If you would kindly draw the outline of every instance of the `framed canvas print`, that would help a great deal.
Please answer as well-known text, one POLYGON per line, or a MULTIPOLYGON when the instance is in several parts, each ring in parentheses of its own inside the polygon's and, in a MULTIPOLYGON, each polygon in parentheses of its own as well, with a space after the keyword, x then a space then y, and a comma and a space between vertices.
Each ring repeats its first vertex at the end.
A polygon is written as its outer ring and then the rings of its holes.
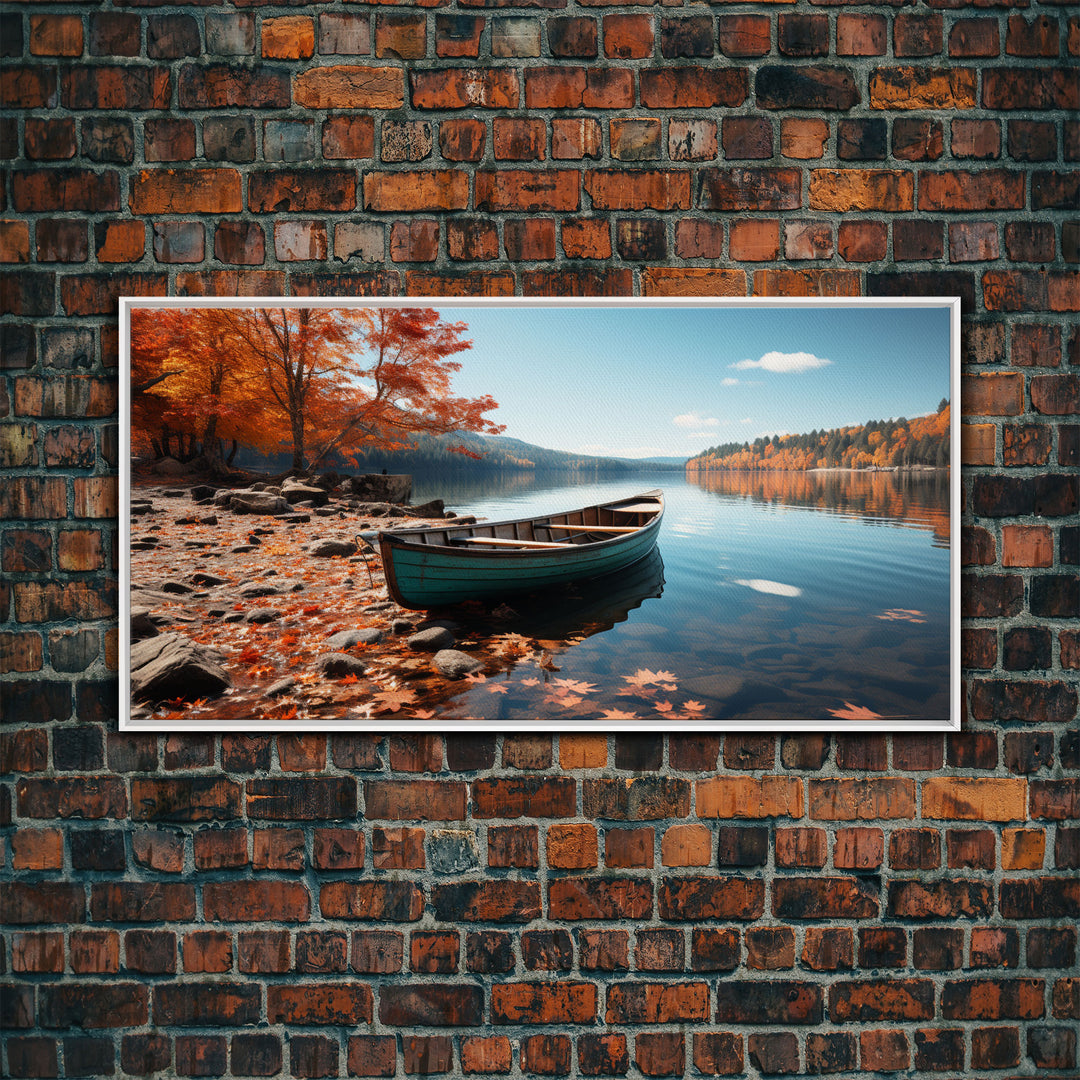
POLYGON ((122 299, 121 611, 124 730, 651 730, 945 730, 959 727, 958 422, 959 300, 508 300, 122 299))

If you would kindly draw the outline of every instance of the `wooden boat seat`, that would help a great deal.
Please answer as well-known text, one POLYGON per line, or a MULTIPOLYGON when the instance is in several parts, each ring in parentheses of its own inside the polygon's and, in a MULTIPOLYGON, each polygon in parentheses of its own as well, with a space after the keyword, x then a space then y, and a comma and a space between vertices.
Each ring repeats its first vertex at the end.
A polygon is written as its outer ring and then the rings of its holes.
POLYGON ((609 526, 587 525, 568 525, 538 524, 533 527, 554 530, 606 533, 631 533, 639 530, 640 526, 609 526))
POLYGON ((565 548, 573 545, 562 542, 547 542, 522 540, 507 538, 460 537, 453 540, 454 544, 481 544, 527 548, 565 548))

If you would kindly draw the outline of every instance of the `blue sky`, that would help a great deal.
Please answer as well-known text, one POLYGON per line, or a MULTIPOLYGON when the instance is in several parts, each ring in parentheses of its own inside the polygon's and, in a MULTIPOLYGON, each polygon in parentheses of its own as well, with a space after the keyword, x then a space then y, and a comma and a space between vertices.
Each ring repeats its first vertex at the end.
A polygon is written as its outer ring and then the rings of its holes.
POLYGON ((554 449, 629 457, 660 455, 691 456, 713 445, 782 433, 798 433, 903 415, 910 417, 933 412, 943 397, 949 397, 949 309, 944 307, 721 307, 649 306, 639 303, 613 307, 437 307, 444 319, 467 322, 474 347, 459 357, 463 367, 453 382, 456 394, 492 394, 501 406, 491 416, 506 427, 506 435, 554 449))

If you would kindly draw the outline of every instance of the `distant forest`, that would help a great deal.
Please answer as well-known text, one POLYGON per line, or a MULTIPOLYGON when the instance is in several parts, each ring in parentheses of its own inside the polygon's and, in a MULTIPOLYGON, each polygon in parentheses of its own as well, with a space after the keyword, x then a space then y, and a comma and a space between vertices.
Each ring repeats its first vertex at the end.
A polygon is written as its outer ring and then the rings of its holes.
POLYGON ((943 398, 935 414, 909 420, 904 418, 868 422, 864 425, 813 431, 807 434, 764 437, 748 442, 718 445, 689 460, 686 466, 688 472, 718 470, 778 470, 801 471, 817 468, 867 469, 872 468, 905 468, 917 466, 949 467, 950 404, 943 398))
MULTIPOLYGON (((505 436, 480 436, 466 431, 449 435, 415 435, 413 448, 393 450, 377 447, 354 450, 355 464, 329 458, 324 464, 326 468, 352 473, 377 473, 384 469, 390 473, 570 472, 591 475, 618 475, 635 473, 641 468, 629 460, 581 455, 547 449, 505 436)), ((246 454, 238 463, 253 467, 265 466, 268 459, 246 454)), ((645 467, 651 472, 668 468, 682 470, 683 464, 669 466, 649 462, 645 467)), ((280 464, 271 456, 270 467, 280 464)))

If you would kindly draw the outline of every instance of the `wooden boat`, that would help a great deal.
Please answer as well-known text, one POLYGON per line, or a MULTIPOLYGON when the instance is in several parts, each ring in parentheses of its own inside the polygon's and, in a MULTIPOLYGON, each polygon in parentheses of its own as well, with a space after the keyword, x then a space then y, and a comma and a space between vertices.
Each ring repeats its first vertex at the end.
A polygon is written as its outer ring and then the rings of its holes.
POLYGON ((623 569, 646 557, 654 549, 664 511, 663 492, 655 490, 628 498, 559 513, 507 521, 429 527, 379 532, 376 537, 390 594, 403 608, 422 609, 457 603, 465 600, 500 597, 597 577, 623 569))

